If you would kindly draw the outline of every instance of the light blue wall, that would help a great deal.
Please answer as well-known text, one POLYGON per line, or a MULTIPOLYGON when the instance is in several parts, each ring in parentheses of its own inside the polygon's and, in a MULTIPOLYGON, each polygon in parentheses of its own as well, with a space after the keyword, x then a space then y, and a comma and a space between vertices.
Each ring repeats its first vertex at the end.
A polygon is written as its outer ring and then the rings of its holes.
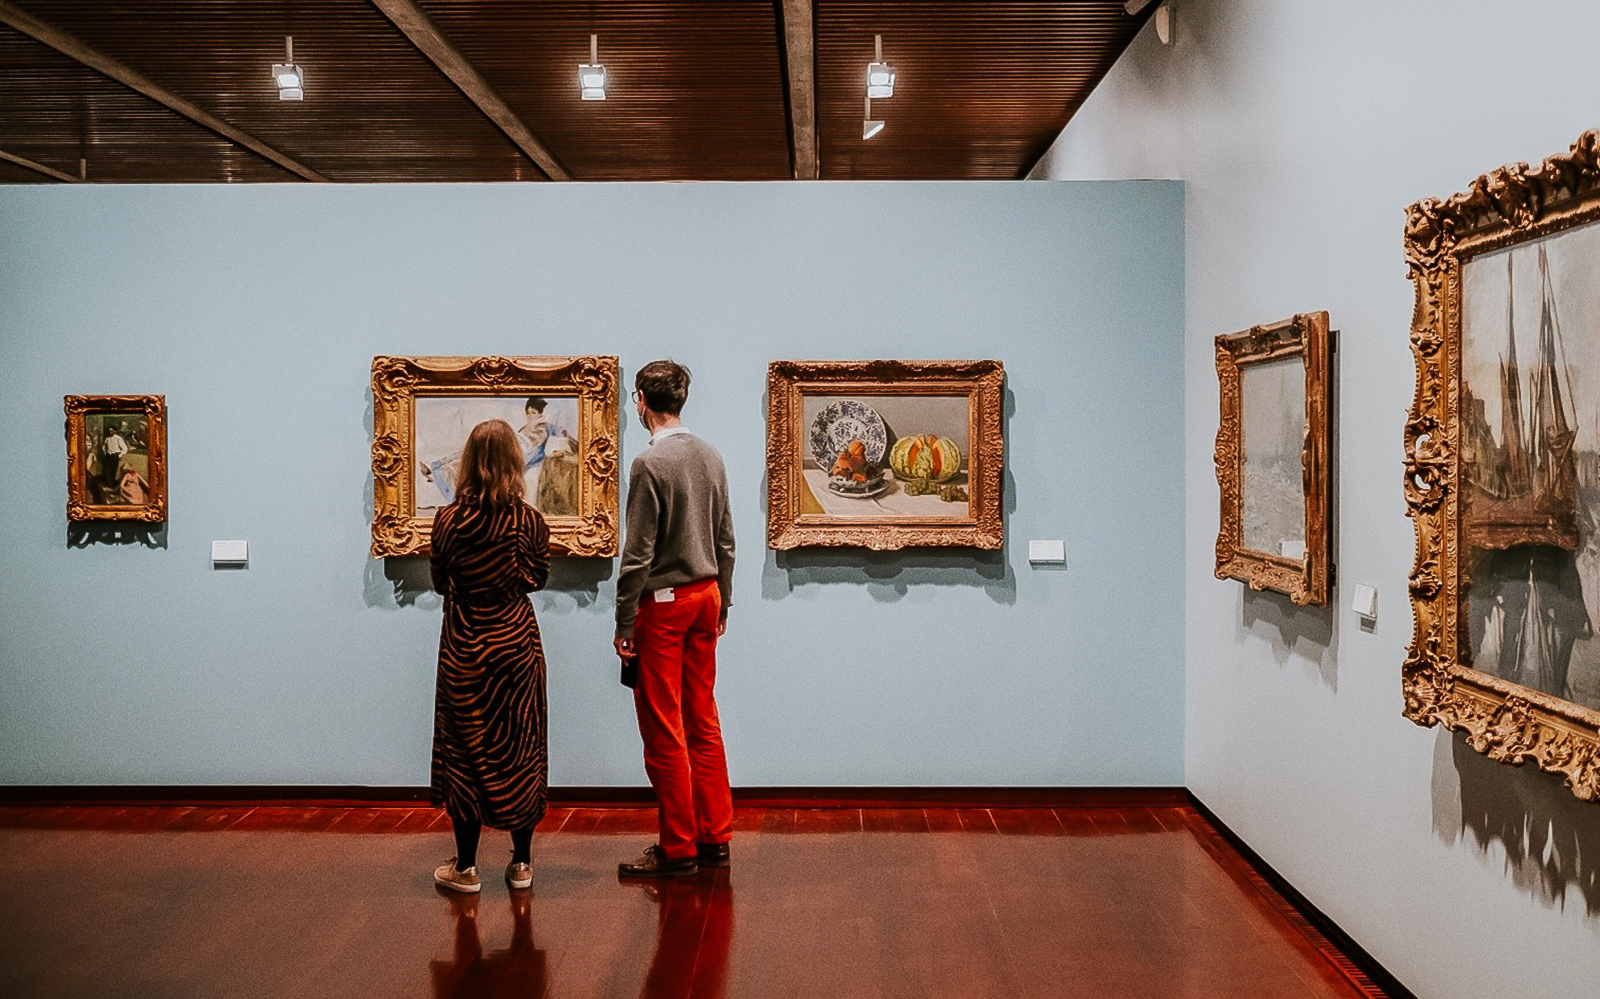
MULTIPOLYGON (((696 374, 686 420, 727 456, 741 553, 719 689, 736 785, 1174 785, 1183 783, 1183 205, 1175 183, 901 184, 129 187, 0 187, 0 436, 6 457, 0 487, 0 783, 426 783, 438 605, 419 560, 370 561, 369 362, 375 353, 618 353, 627 381, 643 361, 671 354, 696 374), (1008 368, 1007 549, 1004 553, 784 554, 764 550, 764 385, 771 358, 1000 357, 1008 368), (170 412, 171 516, 164 546, 67 543, 62 395, 164 392, 170 412), (1065 538, 1070 565, 1062 572, 1029 569, 1027 538, 1065 538), (253 562, 244 572, 211 569, 210 540, 247 538, 253 562)), ((609 649, 613 563, 567 561, 537 604, 550 661, 552 780, 558 784, 643 784, 636 730, 609 649)), ((629 458, 646 440, 636 425, 623 428, 629 458)))

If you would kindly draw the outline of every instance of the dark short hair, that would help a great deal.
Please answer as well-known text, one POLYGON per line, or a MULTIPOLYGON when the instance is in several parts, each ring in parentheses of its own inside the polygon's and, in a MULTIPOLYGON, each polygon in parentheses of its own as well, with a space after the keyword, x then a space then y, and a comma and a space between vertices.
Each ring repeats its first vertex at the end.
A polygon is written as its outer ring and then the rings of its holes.
POLYGON ((679 415, 687 399, 691 375, 688 368, 669 359, 652 361, 644 366, 636 373, 635 387, 643 395, 646 406, 653 412, 665 415, 679 415))
POLYGON ((525 405, 525 410, 531 409, 539 413, 543 413, 547 406, 547 400, 541 397, 534 396, 528 398, 525 405))

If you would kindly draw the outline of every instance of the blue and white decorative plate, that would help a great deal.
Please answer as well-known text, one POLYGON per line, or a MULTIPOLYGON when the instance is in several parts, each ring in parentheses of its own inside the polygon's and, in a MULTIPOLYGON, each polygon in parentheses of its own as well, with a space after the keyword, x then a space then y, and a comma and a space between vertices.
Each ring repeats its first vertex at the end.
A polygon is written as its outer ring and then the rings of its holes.
POLYGON ((840 400, 825 407, 813 420, 810 427, 809 441, 812 455, 821 469, 826 472, 831 470, 840 453, 854 440, 861 440, 865 446, 866 460, 876 465, 882 465, 887 447, 887 432, 881 416, 871 407, 857 400, 840 400))

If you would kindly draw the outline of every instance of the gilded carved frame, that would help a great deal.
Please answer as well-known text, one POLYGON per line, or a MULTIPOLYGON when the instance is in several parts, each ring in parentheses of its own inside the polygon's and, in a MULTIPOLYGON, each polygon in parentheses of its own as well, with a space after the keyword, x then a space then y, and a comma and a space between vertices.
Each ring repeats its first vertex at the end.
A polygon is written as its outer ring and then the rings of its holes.
POLYGON ((485 357, 381 356, 373 358, 374 437, 372 447, 375 510, 371 550, 373 557, 429 554, 432 517, 417 515, 415 491, 415 400, 420 396, 460 396, 556 394, 578 397, 580 464, 578 515, 548 517, 553 554, 587 556, 614 556, 618 550, 619 365, 616 356, 548 357, 485 357))
POLYGON ((1220 389, 1220 419, 1214 454, 1221 504, 1215 571, 1217 579, 1238 579, 1254 590, 1267 589, 1287 594, 1297 605, 1327 605, 1331 572, 1331 535, 1328 516, 1331 501, 1330 342, 1328 312, 1300 313, 1286 320, 1215 337, 1215 357, 1220 389), (1244 540, 1245 458, 1242 376, 1253 365, 1299 357, 1305 370, 1305 403, 1301 473, 1304 497, 1305 551, 1301 558, 1247 548, 1244 540))
POLYGON ((63 397, 67 426, 68 492, 67 515, 69 521, 131 520, 152 523, 166 522, 168 514, 168 489, 166 409, 164 395, 80 395, 63 397), (145 417, 148 466, 145 504, 108 504, 95 501, 90 487, 88 466, 90 457, 86 439, 86 416, 100 413, 123 413, 145 417))
POLYGON ((1600 129, 1584 133, 1567 152, 1551 156, 1538 166, 1515 163, 1479 176, 1466 191, 1443 200, 1428 198, 1408 207, 1404 243, 1409 274, 1416 288, 1410 339, 1416 363, 1416 393, 1404 434, 1404 487, 1408 516, 1415 521, 1416 551, 1409 587, 1414 616, 1414 637, 1403 666, 1404 715, 1421 726, 1462 730, 1473 748, 1498 761, 1516 765, 1530 761, 1561 776, 1579 799, 1600 800, 1600 712, 1472 668, 1462 608, 1468 592, 1469 548, 1464 535, 1466 470, 1463 462, 1462 295, 1465 262, 1475 256, 1600 220, 1600 129))
POLYGON ((767 439, 768 547, 777 550, 816 546, 890 550, 914 547, 967 547, 997 550, 1003 546, 1002 504, 1003 438, 1002 416, 1004 371, 1002 362, 994 360, 922 361, 780 361, 769 363, 767 439), (801 426, 803 393, 829 394, 964 395, 969 399, 969 514, 962 518, 852 518, 802 512, 801 470, 805 431, 801 426))

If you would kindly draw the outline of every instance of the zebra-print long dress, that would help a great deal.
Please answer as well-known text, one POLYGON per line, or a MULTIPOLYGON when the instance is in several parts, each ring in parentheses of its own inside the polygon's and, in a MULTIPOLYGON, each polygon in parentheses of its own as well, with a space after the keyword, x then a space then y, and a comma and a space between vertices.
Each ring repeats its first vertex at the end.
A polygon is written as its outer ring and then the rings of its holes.
POLYGON ((430 799, 455 819, 473 820, 499 829, 531 829, 545 815, 548 765, 545 665, 537 622, 527 594, 544 587, 549 573, 549 529, 541 515, 525 502, 515 501, 496 510, 457 502, 438 511, 433 525, 431 570, 435 589, 444 596, 444 614, 439 647, 430 799))

